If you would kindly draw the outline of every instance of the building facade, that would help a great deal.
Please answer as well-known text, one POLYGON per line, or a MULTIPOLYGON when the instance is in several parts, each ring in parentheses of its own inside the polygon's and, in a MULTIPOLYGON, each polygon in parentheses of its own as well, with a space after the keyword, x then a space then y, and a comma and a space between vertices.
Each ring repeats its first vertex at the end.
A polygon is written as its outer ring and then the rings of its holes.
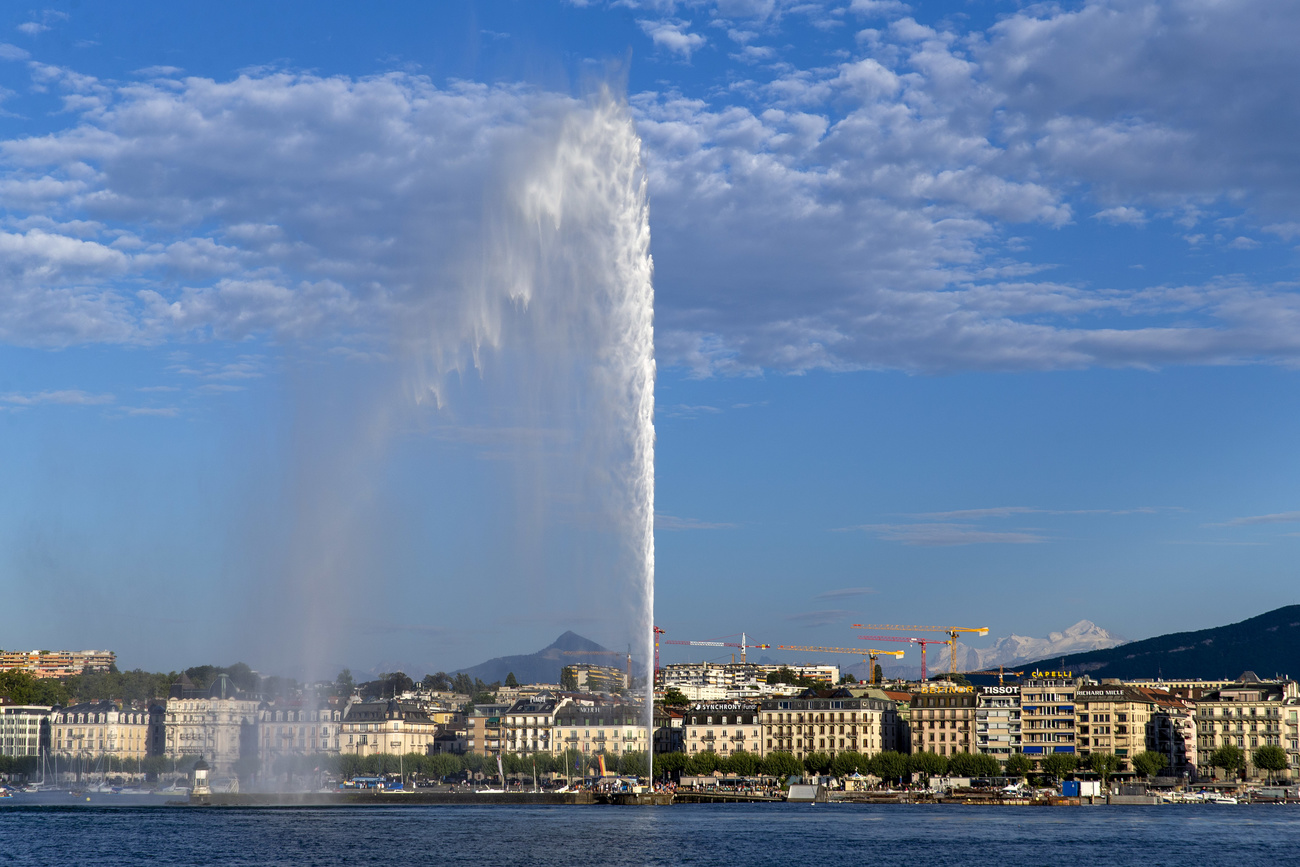
POLYGON ((1075 693, 1081 681, 1069 672, 1034 671, 1021 685, 1022 752, 1032 758, 1040 759, 1046 755, 1057 753, 1076 754, 1075 707, 1075 693))
POLYGON ((50 717, 53 708, 39 705, 0 705, 0 755, 10 757, 41 756, 49 751, 51 744, 50 717))
POLYGON ((976 695, 975 728, 975 747, 977 752, 992 756, 1000 761, 1005 761, 1010 755, 1021 752, 1022 744, 1020 687, 1016 684, 978 687, 976 695))
POLYGON ((341 752, 342 710, 326 703, 294 701, 261 704, 258 713, 258 751, 263 770, 273 770, 276 762, 280 757, 319 754, 337 755, 341 752))
POLYGON ((827 752, 833 756, 841 752, 854 751, 872 755, 884 750, 896 748, 898 719, 895 702, 875 698, 853 697, 844 689, 806 697, 765 699, 760 703, 763 755, 779 751, 790 752, 800 759, 813 752, 827 752))
POLYGON ((640 705, 619 703, 601 704, 585 704, 569 703, 557 709, 555 719, 555 751, 576 750, 581 753, 591 755, 603 753, 613 755, 644 751, 649 747, 644 707, 640 705))
POLYGON ((1248 779, 1263 779, 1268 773, 1255 766, 1253 753, 1260 747, 1268 745, 1281 747, 1286 752, 1288 768, 1280 775, 1294 781, 1300 774, 1300 724, 1297 720, 1300 698, 1295 681, 1262 681, 1252 672, 1245 672, 1236 682, 1204 695, 1196 704, 1197 750, 1202 773, 1209 773, 1211 757, 1215 750, 1227 745, 1237 746, 1243 753, 1247 763, 1245 773, 1248 779))
POLYGON ((762 723, 759 705, 755 703, 739 702, 705 702, 691 705, 684 716, 683 733, 684 750, 689 754, 700 752, 713 752, 724 758, 736 752, 745 751, 762 755, 761 728, 762 723))
POLYGON ((56 709, 51 716, 52 734, 52 751, 64 760, 76 758, 84 760, 96 760, 102 757, 117 759, 138 764, 149 754, 149 712, 143 708, 122 707, 111 701, 99 701, 72 705, 63 709, 56 709))
POLYGON ((486 704, 475 706, 466 719, 466 748, 467 752, 488 756, 498 756, 502 754, 504 741, 502 719, 511 706, 507 704, 486 704))
POLYGON ((913 752, 929 751, 945 756, 977 752, 975 735, 976 695, 973 687, 933 682, 921 685, 912 697, 910 710, 911 746, 913 752))
POLYGON ((23 670, 37 678, 52 678, 73 676, 88 672, 109 671, 115 664, 115 653, 107 650, 65 651, 0 651, 0 670, 23 670))
POLYGON ((555 751, 555 727, 557 710, 570 702, 567 698, 560 699, 546 692, 535 696, 518 700, 511 705, 502 717, 501 734, 505 752, 523 755, 538 753, 551 753, 555 751))
POLYGON ((417 704, 392 700, 350 703, 342 714, 339 753, 363 756, 383 754, 398 755, 409 753, 429 754, 438 732, 438 727, 417 704))

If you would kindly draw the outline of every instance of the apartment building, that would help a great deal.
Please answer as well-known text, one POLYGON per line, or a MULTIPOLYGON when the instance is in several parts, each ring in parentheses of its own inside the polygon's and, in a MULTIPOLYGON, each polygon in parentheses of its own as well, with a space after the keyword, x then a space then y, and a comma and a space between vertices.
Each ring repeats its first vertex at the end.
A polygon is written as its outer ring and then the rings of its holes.
POLYGON ((0 670, 23 670, 37 678, 52 678, 72 676, 95 671, 109 671, 115 664, 115 652, 106 650, 64 651, 0 651, 0 670))
POLYGON ((953 684, 928 683, 922 685, 913 693, 910 705, 911 742, 913 752, 927 751, 946 756, 977 752, 975 732, 976 708, 976 695, 973 687, 953 684))
POLYGON ((650 746, 644 706, 630 703, 586 704, 568 703, 557 709, 555 717, 555 752, 575 750, 584 754, 604 753, 613 755, 644 751, 650 746))
POLYGON ((487 756, 498 756, 502 754, 504 741, 502 719, 512 705, 505 703, 476 705, 466 718, 465 726, 466 752, 487 756))
POLYGON ((149 712, 143 708, 122 707, 110 700, 75 704, 63 709, 55 709, 51 715, 52 751, 64 758, 96 759, 106 757, 139 762, 149 755, 149 712))
POLYGON ((1300 693, 1296 682, 1291 680, 1263 681, 1253 672, 1244 672, 1238 681, 1202 696, 1196 705, 1197 748, 1202 773, 1209 773, 1209 756, 1219 747, 1230 744, 1241 749, 1247 758, 1246 776, 1251 779, 1265 778, 1268 774, 1254 766, 1253 752, 1261 746, 1272 745, 1282 747, 1288 755, 1288 769, 1283 775, 1293 780, 1300 776, 1300 721, 1296 720, 1300 707, 1300 693))
POLYGON ((276 759, 288 756, 300 756, 321 753, 336 755, 341 752, 342 719, 344 711, 327 703, 297 700, 261 704, 258 713, 258 743, 259 755, 263 769, 274 769, 276 759))
POLYGON ((1022 751, 1021 695, 1019 684, 977 687, 975 709, 975 748, 977 752, 992 756, 1000 761, 1004 761, 1011 755, 1022 751))
POLYGON ((1022 753, 1037 758, 1053 753, 1076 754, 1075 692, 1083 679, 1073 677, 1071 672, 1034 671, 1021 685, 1022 753))
POLYGON ((0 705, 0 756, 12 757, 39 756, 49 751, 51 739, 50 723, 51 707, 35 705, 5 705, 0 705))
POLYGON ((501 734, 505 752, 526 755, 539 752, 550 753, 555 751, 555 727, 557 710, 572 701, 568 698, 559 698, 548 693, 542 693, 532 697, 518 700, 511 705, 502 717, 501 734))
POLYGON ((731 702, 709 702, 693 704, 684 715, 683 734, 684 749, 689 754, 700 752, 713 752, 722 757, 741 751, 762 754, 760 706, 756 703, 735 701, 731 702))
POLYGON ((427 755, 438 733, 438 727, 418 705, 396 700, 350 703, 342 714, 340 736, 340 753, 365 756, 383 754, 397 755, 414 752, 427 755))
POLYGON ((763 755, 778 751, 792 752, 799 759, 815 751, 827 752, 833 755, 847 751, 855 751, 870 755, 889 749, 895 749, 898 736, 898 714, 895 702, 877 698, 855 697, 847 690, 833 690, 819 694, 809 692, 798 698, 771 698, 760 702, 763 755))
POLYGON ((234 775, 236 763, 245 758, 256 760, 257 748, 259 700, 244 697, 226 674, 220 674, 206 690, 193 689, 180 683, 173 685, 173 696, 167 700, 163 712, 164 738, 164 754, 169 758, 181 760, 204 758, 210 765, 214 777, 234 775))

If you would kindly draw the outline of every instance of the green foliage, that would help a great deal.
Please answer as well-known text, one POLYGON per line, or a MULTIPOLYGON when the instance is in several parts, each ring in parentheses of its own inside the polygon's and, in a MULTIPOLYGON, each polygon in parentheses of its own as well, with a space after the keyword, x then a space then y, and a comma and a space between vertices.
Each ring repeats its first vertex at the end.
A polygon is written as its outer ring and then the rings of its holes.
POLYGON ((1268 772, 1270 780, 1273 774, 1288 769, 1288 758, 1286 753, 1280 746, 1272 745, 1266 745, 1260 747, 1253 752, 1252 759, 1255 766, 1268 772))
POLYGON ((762 762, 763 773, 783 779, 793 775, 802 775, 804 771, 803 763, 790 752, 782 751, 776 751, 765 757, 762 762))
POLYGON ((871 757, 870 762, 870 771, 876 776, 891 783, 905 780, 910 774, 910 765, 909 756, 895 751, 883 751, 871 757))
POLYGON ((1000 775, 1001 768, 996 759, 989 755, 965 753, 957 753, 950 757, 948 774, 956 776, 976 778, 983 777, 991 777, 1000 775))
POLYGON ((874 665, 873 674, 873 684, 878 684, 882 682, 883 678, 883 670, 879 663, 874 665))
POLYGON ((69 702, 69 696, 66 688, 60 680, 53 678, 36 678, 27 672, 16 670, 0 671, 0 695, 8 698, 15 704, 23 705, 66 706, 69 702))
POLYGON ((403 672, 394 672, 390 673, 381 673, 378 679, 361 684, 360 691, 363 698, 369 700, 396 698, 399 694, 414 690, 414 681, 403 672))
POLYGON ((1009 756, 1004 765, 1004 771, 1006 776, 1022 778, 1031 772, 1033 768, 1033 762, 1029 757, 1021 753, 1016 753, 1009 756))
POLYGON ((1043 758, 1041 765, 1043 772, 1055 779, 1059 780, 1072 773, 1078 766, 1078 759, 1076 755, 1065 753, 1052 753, 1043 758))
POLYGON ((686 767, 688 759, 685 753, 680 752, 659 753, 654 756, 654 771, 657 777, 665 775, 680 775, 686 767))
POLYGON ((941 776, 947 772, 949 765, 948 759, 931 751, 921 751, 911 755, 909 759, 909 767, 912 772, 919 773, 926 777, 941 776))
POLYGON ((722 760, 721 769, 727 773, 733 773, 743 776, 752 776, 758 773, 761 763, 761 758, 756 754, 743 750, 738 750, 722 760))
POLYGON ((1167 766, 1168 760, 1162 753, 1150 751, 1144 751, 1132 757, 1131 761, 1135 771, 1145 778, 1149 778, 1156 775, 1167 766))
POLYGON ((1246 757, 1243 750, 1232 744, 1227 744, 1214 750, 1211 754, 1209 761, 1211 767, 1223 769, 1227 773, 1237 772, 1245 768, 1246 757))
POLYGON ((574 668, 569 666, 565 666, 561 669, 560 680, 561 690, 573 692, 578 691, 578 680, 576 672, 574 668))
POLYGON ((720 757, 712 751, 705 751, 692 754, 688 758, 685 770, 688 775, 708 775, 719 769, 721 762, 720 757))
POLYGON ((674 707, 685 707, 689 705, 689 698, 676 687, 669 687, 665 690, 664 697, 664 705, 674 707))
POLYGON ((425 689, 436 691, 450 691, 452 687, 451 679, 446 672, 439 671, 438 673, 426 675, 421 682, 425 689))
POLYGON ((172 684, 179 678, 178 674, 151 673, 137 669, 130 671, 90 672, 68 678, 63 681, 71 703, 105 700, 123 700, 129 702, 146 702, 167 697, 172 684))
POLYGON ((856 751, 848 751, 837 754, 832 761, 830 770, 833 775, 839 777, 849 777, 855 774, 867 775, 871 770, 870 759, 865 755, 856 751))
POLYGON ((1111 776, 1120 770, 1122 762, 1119 757, 1111 753, 1096 752, 1090 755, 1088 762, 1090 768, 1102 778, 1103 785, 1107 784, 1111 776))
POLYGON ((832 762, 832 758, 829 753, 821 751, 815 751, 806 755, 804 759, 804 766, 810 774, 819 775, 823 775, 829 772, 832 762))
POLYGON ((622 775, 643 777, 647 774, 647 770, 645 753, 641 751, 631 751, 623 754, 618 758, 618 770, 622 775))
POLYGON ((509 672, 505 679, 505 686, 509 688, 516 688, 520 685, 513 672, 509 672))

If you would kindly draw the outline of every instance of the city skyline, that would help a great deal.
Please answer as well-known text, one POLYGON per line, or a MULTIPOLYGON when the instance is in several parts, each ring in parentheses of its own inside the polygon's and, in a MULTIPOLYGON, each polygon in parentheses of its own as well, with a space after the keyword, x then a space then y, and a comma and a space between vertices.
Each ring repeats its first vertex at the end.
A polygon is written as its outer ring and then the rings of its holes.
POLYGON ((1085 619, 1130 640, 1235 622, 1297 601, 1300 297, 1295 290, 1300 190, 1293 164, 1300 11, 1286 4, 1095 1, 1036 8, 995 1, 906 5, 888 0, 395 4, 384 17, 362 9, 231 3, 214 10, 141 2, 130 13, 68 5, 0 13, 0 480, 0 647, 111 647, 131 669, 235 662, 295 676, 275 640, 313 603, 339 607, 322 667, 460 669, 497 655, 532 652, 568 628, 617 649, 602 563, 587 511, 599 497, 570 478, 567 430, 547 416, 498 412, 501 393, 468 362, 435 411, 398 412, 400 350, 374 336, 387 299, 407 271, 433 274, 469 226, 487 225, 497 165, 483 155, 534 119, 582 105, 606 82, 619 94, 643 142, 657 301, 656 621, 676 638, 852 644, 855 621, 989 626, 990 636, 1043 636, 1085 619), (282 580, 303 511, 320 507, 337 548, 322 603, 310 578, 282 580), (553 453, 561 456, 535 489, 528 475, 553 453))

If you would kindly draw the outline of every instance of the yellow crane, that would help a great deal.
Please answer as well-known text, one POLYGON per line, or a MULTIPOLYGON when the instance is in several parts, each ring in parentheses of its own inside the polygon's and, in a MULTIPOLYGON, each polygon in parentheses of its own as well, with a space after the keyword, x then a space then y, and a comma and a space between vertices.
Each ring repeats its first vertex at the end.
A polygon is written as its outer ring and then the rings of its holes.
POLYGON ((977 628, 944 626, 928 626, 885 624, 853 624, 853 629, 878 629, 882 630, 912 632, 916 631, 931 632, 941 632, 947 634, 951 640, 950 648, 951 652, 951 673, 957 673, 957 641, 961 633, 972 633, 978 635, 987 635, 990 630, 986 627, 977 628))
POLYGON ((777 649, 805 652, 834 653, 848 653, 866 657, 869 659, 870 684, 874 686, 877 682, 876 677, 876 661, 879 656, 892 656, 900 659, 904 654, 904 650, 888 651, 872 649, 827 647, 823 646, 805 646, 779 645, 777 649))

